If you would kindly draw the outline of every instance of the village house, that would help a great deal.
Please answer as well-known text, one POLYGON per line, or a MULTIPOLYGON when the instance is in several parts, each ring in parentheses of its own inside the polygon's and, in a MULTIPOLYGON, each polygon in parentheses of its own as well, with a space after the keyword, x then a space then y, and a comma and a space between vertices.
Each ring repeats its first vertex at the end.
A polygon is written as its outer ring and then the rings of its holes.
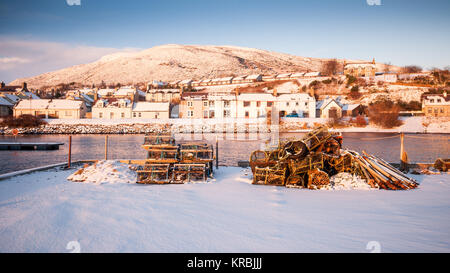
POLYGON ((132 109, 133 103, 128 98, 118 99, 114 98, 104 99, 103 98, 98 100, 92 108, 92 119, 118 119, 122 118, 124 119, 128 119, 132 117, 132 109))
POLYGON ((320 118, 324 118, 329 119, 327 118, 334 119, 338 119, 342 117, 342 107, 339 103, 339 102, 334 99, 328 98, 325 99, 317 102, 316 107, 316 117, 320 118))
POLYGON ((66 98, 67 100, 71 100, 84 101, 85 104, 87 109, 87 112, 91 112, 92 107, 94 103, 94 96, 91 96, 86 93, 88 93, 85 89, 83 93, 81 90, 71 90, 66 93, 66 98))
POLYGON ((149 90, 148 90, 145 97, 145 101, 154 102, 170 102, 174 100, 179 100, 180 98, 180 90, 178 89, 151 89, 149 90))
POLYGON ((167 102, 136 102, 133 104, 132 111, 132 118, 158 119, 168 119, 169 117, 169 103, 167 102))
POLYGON ((208 92, 183 92, 181 95, 181 100, 179 108, 179 118, 209 118, 209 111, 208 92))
POLYGON ((13 109, 14 104, 4 98, 0 96, 0 117, 4 117, 9 116, 13 113, 12 109, 13 109))
POLYGON ((442 93, 444 94, 431 94, 423 95, 422 100, 422 110, 425 115, 425 116, 436 117, 450 117, 450 96, 448 96, 447 92, 442 93))
POLYGON ((348 63, 344 60, 344 75, 350 75, 356 77, 371 77, 375 76, 376 70, 376 66, 375 59, 373 59, 372 62, 354 62, 348 63))
POLYGON ((86 113, 86 104, 82 101, 77 101, 61 99, 30 99, 26 100, 21 100, 14 108, 14 118, 23 115, 31 115, 43 118, 73 119, 77 119, 84 118, 86 113))
POLYGON ((342 116, 355 117, 364 113, 363 108, 360 104, 345 104, 343 105, 342 106, 342 116))
POLYGON ((185 79, 187 80, 183 80, 178 83, 178 86, 182 87, 189 88, 192 86, 192 82, 194 82, 190 79, 185 79))

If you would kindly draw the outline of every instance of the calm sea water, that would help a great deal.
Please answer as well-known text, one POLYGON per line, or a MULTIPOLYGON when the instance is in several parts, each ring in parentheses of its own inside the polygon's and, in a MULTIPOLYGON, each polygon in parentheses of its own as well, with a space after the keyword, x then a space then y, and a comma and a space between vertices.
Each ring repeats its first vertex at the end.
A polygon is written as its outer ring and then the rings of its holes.
MULTIPOLYGON (((0 136, 0 142, 12 141, 29 142, 61 142, 66 143, 59 150, 51 151, 0 151, 0 174, 19 170, 67 161, 69 135, 30 135, 28 136, 18 136, 16 140, 11 136, 0 136)), ((201 135, 175 134, 177 141, 206 141, 212 144, 219 138, 219 164, 232 166, 236 165, 238 160, 248 160, 250 153, 254 150, 262 148, 268 141, 268 135, 250 134, 205 134, 201 135)), ((379 156, 390 162, 398 162, 400 154, 400 138, 398 134, 386 133, 343 133, 344 147, 360 152, 364 150, 369 153, 379 156)), ((450 134, 405 134, 405 148, 411 162, 433 162, 437 157, 450 158, 450 134)), ((109 135, 108 159, 142 159, 146 158, 146 152, 141 146, 144 140, 144 135, 109 135)), ((104 135, 73 135, 72 140, 72 160, 95 159, 104 159, 104 135)), ((286 133, 279 137, 284 138, 298 137, 304 135, 300 133, 286 133)))

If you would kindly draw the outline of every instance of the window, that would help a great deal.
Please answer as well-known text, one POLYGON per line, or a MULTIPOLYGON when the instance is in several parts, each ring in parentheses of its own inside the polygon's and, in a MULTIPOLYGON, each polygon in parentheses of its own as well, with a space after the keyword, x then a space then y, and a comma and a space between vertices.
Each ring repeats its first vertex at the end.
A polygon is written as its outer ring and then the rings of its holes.
POLYGON ((203 104, 204 107, 208 107, 208 101, 204 101, 203 104))
POLYGON ((193 106, 193 102, 192 101, 188 101, 187 104, 188 107, 192 107, 193 106))
POLYGON ((226 117, 226 118, 231 116, 230 113, 230 111, 228 110, 224 110, 224 117, 226 117))
POLYGON ((286 106, 289 106, 289 102, 286 102, 286 106))
POLYGON ((138 117, 142 117, 142 113, 140 111, 138 114, 138 117))
POLYGON ((214 101, 209 101, 209 105, 210 107, 214 106, 214 101))
POLYGON ((437 103, 441 103, 441 99, 437 99, 437 103))
POLYGON ((123 111, 121 114, 121 118, 124 118, 125 117, 125 113, 123 111))
POLYGON ((249 107, 250 106, 250 102, 248 101, 244 101, 244 107, 249 107))
POLYGON ((249 112, 247 111, 245 111, 245 117, 248 118, 249 116, 249 112))
POLYGON ((272 101, 268 101, 267 103, 267 107, 271 107, 273 103, 272 101))
POLYGON ((438 111, 438 108, 435 108, 434 110, 434 114, 435 112, 437 115, 438 111))
POLYGON ((225 108, 229 108, 230 106, 230 101, 224 101, 224 106, 225 108))
POLYGON ((136 112, 133 112, 133 117, 136 117, 136 112))
POLYGON ((215 117, 215 113, 214 110, 210 110, 209 115, 210 118, 214 118, 215 117))
POLYGON ((442 108, 440 108, 440 113, 444 113, 444 109, 442 108))
POLYGON ((208 118, 209 116, 208 115, 209 111, 208 110, 204 110, 203 113, 203 118, 208 118))
POLYGON ((103 113, 101 111, 99 114, 99 118, 103 118, 103 113))
POLYGON ((432 109, 430 108, 428 108, 428 113, 432 113, 432 109))
POLYGON ((193 117, 193 111, 189 110, 188 112, 187 110, 187 116, 189 117, 193 117))
POLYGON ((261 102, 259 101, 257 101, 257 107, 260 107, 261 106, 261 102))
POLYGON ((308 106, 308 102, 305 102, 305 106, 308 106))
POLYGON ((65 116, 72 116, 72 111, 65 111, 65 116))
POLYGON ((296 106, 299 106, 299 102, 296 102, 296 106))
POLYGON ((430 103, 434 103, 434 99, 430 99, 430 103))

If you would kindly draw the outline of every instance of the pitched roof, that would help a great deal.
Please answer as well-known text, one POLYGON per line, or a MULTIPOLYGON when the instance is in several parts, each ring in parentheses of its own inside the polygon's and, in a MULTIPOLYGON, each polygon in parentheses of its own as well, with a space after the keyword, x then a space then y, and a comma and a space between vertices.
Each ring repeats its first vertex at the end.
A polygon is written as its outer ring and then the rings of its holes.
POLYGON ((9 106, 13 106, 13 104, 4 98, 2 97, 0 97, 0 105, 9 106))
POLYGON ((21 100, 15 107, 15 109, 79 109, 83 105, 83 101, 68 100, 60 99, 40 99, 38 100, 21 100))

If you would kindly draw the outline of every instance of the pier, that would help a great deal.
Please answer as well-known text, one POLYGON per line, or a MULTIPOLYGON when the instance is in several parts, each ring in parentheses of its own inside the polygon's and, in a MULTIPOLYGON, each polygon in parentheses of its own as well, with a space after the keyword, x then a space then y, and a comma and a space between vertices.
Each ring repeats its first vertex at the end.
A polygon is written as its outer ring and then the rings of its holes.
POLYGON ((64 143, 50 142, 45 143, 43 142, 0 142, 0 150, 58 150, 60 145, 64 145, 64 143))

